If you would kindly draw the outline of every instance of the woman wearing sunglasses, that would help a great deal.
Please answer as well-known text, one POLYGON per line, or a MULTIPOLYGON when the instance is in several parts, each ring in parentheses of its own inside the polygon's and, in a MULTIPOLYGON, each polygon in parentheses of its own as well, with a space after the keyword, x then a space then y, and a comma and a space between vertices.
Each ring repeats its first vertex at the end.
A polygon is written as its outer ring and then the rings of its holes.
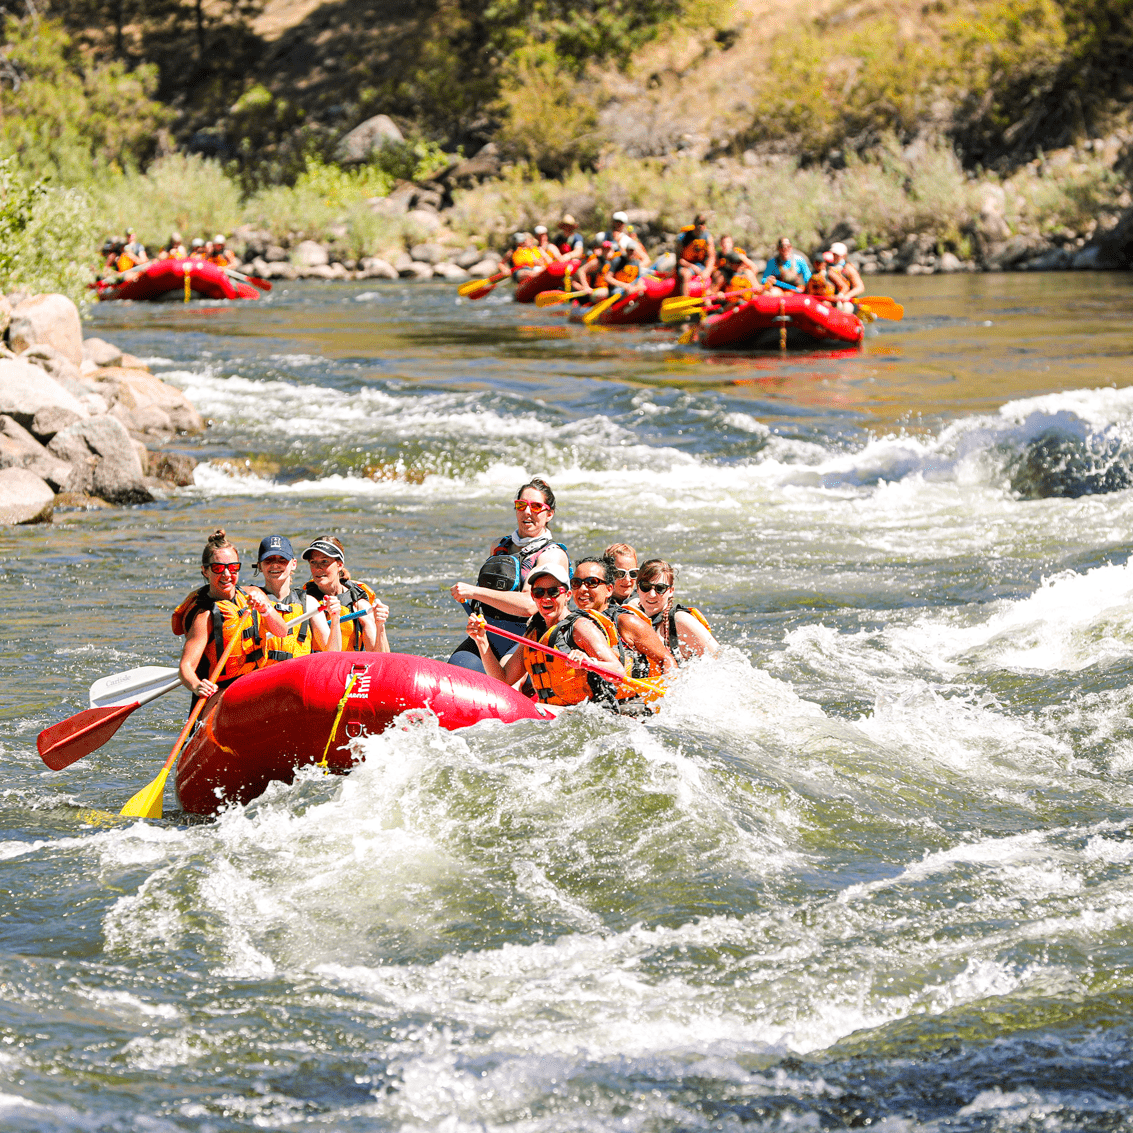
POLYGON ((201 572, 206 584, 190 594, 175 610, 172 617, 173 633, 186 635, 179 668, 182 683, 196 696, 207 698, 226 687, 239 677, 262 666, 265 658, 266 633, 285 638, 288 631, 280 614, 258 592, 248 593, 238 586, 240 564, 238 552, 221 528, 209 537, 203 552, 201 572), (208 676, 239 629, 240 638, 215 683, 208 676), (252 612, 250 619, 241 623, 247 610, 252 612))
MULTIPOLYGON (((374 590, 365 583, 353 580, 345 564, 345 552, 342 543, 334 536, 316 538, 301 556, 309 565, 312 579, 305 585, 305 592, 319 602, 334 598, 338 600, 341 609, 349 613, 361 610, 367 611, 361 617, 343 627, 330 625, 329 642, 325 651, 348 651, 391 652, 386 632, 389 607, 379 600, 374 590)), ((316 643, 316 651, 322 648, 316 643)))
POLYGON ((718 645, 706 620, 698 610, 675 603, 675 572, 665 560, 653 559, 645 562, 638 571, 637 592, 633 601, 650 619, 655 630, 679 664, 693 656, 716 653, 718 645))
MULTIPOLYGON (((289 539, 279 535, 270 535, 261 540, 254 570, 264 572, 263 586, 249 588, 249 593, 260 594, 287 620, 318 609, 320 603, 311 594, 293 587, 292 581, 298 562, 289 539)), ((281 638, 269 633, 266 642, 265 665, 307 655, 314 651, 338 651, 340 644, 340 627, 341 606, 337 597, 332 595, 322 598, 323 610, 302 624, 290 627, 286 636, 281 638)))
MULTIPOLYGON (((548 527, 555 513, 555 497, 550 485, 540 478, 533 478, 518 491, 514 503, 516 527, 514 531, 493 543, 489 550, 489 557, 481 568, 475 585, 459 582, 451 587, 452 597, 473 614, 481 613, 489 625, 489 641, 492 653, 499 660, 517 648, 505 638, 491 635, 490 628, 494 626, 516 634, 523 634, 528 620, 537 610, 530 593, 530 581, 536 567, 556 566, 569 578, 570 563, 564 544, 555 541, 548 527)), ((475 641, 468 636, 449 658, 449 663, 475 671, 485 672, 475 641)))
MULTIPOLYGON (((619 644, 628 654, 631 666, 631 675, 637 677, 656 677, 676 669, 676 662, 643 611, 624 605, 611 605, 616 589, 616 569, 607 553, 601 557, 583 558, 576 564, 571 583, 573 602, 580 611, 612 624, 619 644)), ((618 690, 619 699, 626 700, 637 697, 626 685, 618 690)))
POLYGON ((638 575, 638 561, 635 549, 626 543, 616 543, 606 548, 602 556, 612 561, 614 569, 614 578, 613 589, 610 601, 611 606, 620 606, 633 596, 636 586, 636 579, 638 575))
MULTIPOLYGON (((570 576, 561 565, 553 563, 535 569, 529 577, 531 598, 537 610, 527 623, 525 636, 568 654, 572 662, 592 662, 613 675, 626 675, 626 668, 618 653, 616 634, 607 618, 602 620, 582 612, 567 612, 570 595, 570 576)), ((475 643, 487 674, 512 686, 527 674, 541 703, 556 705, 571 705, 591 700, 617 710, 615 683, 529 646, 521 646, 501 664, 491 648, 486 627, 478 615, 472 614, 468 621, 468 636, 475 643)))

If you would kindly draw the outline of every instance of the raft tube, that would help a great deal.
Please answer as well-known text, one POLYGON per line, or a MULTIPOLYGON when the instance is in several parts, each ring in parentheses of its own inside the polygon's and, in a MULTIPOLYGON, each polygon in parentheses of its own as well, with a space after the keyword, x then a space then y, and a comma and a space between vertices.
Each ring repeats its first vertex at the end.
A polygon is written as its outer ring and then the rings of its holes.
POLYGON ((259 293, 257 289, 231 276, 222 268, 206 261, 186 258, 150 261, 126 273, 126 278, 118 282, 100 280, 94 285, 100 300, 157 300, 184 295, 186 274, 189 278, 190 294, 197 298, 222 299, 258 299, 259 293))
POLYGON ((537 295, 545 291, 562 290, 565 272, 569 265, 572 273, 580 267, 580 260, 556 261, 549 264, 540 272, 516 284, 514 298, 517 303, 533 303, 537 295))
MULTIPOLYGON (((674 294, 676 283, 675 277, 664 278, 650 275, 645 278, 645 292, 631 297, 627 296, 603 311, 596 321, 597 325, 639 325, 659 322, 662 302, 674 294)), ((687 296, 698 297, 703 295, 705 283, 704 277, 696 277, 689 281, 687 296)), ((570 317, 571 322, 582 322, 590 306, 575 302, 571 304, 570 317)))
POLYGON ((830 342, 860 344, 865 329, 858 316, 841 311, 820 297, 802 294, 775 296, 761 294, 728 310, 709 316, 702 321, 697 334, 698 344, 709 349, 763 346, 774 347, 779 345, 781 328, 786 327, 788 345, 812 346, 816 343, 830 342))
POLYGON ((398 714, 414 708, 430 711, 445 729, 455 730, 489 718, 505 721, 552 719, 554 713, 491 677, 427 658, 395 653, 338 652, 312 654, 247 674, 211 699, 192 738, 182 752, 175 773, 175 790, 182 811, 211 816, 230 803, 244 804, 262 794, 273 780, 290 784, 298 768, 325 760, 329 772, 347 773, 356 762, 348 747, 351 739, 384 731, 398 714), (354 679, 336 723, 347 684, 354 679))

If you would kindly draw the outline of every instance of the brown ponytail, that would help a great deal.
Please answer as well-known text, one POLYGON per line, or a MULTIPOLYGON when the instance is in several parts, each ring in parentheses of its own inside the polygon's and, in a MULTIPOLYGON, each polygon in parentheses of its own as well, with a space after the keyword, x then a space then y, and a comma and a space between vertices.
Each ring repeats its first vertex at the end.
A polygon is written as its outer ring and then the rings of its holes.
POLYGON ((209 565, 214 559, 215 553, 221 549, 229 548, 236 550, 235 546, 228 539, 224 529, 216 529, 208 539, 202 553, 202 565, 209 565))

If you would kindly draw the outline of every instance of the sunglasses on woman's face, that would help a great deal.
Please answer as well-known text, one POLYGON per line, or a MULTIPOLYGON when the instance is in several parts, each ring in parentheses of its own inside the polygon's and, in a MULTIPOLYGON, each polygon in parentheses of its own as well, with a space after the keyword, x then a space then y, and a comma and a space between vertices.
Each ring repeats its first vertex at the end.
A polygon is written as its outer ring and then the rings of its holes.
POLYGON ((636 579, 639 573, 639 569, 629 569, 615 568, 615 577, 620 580, 625 578, 636 579))
POLYGON ((238 576, 241 566, 240 562, 232 563, 209 563, 209 569, 212 574, 218 576, 227 571, 238 576))
POLYGON ((570 580, 572 589, 578 589, 584 586, 590 589, 595 589, 606 581, 603 577, 597 576, 590 576, 586 577, 574 577, 570 580))
POLYGON ((648 593, 652 592, 658 595, 662 595, 671 589, 672 583, 655 582, 653 583, 638 583, 638 589, 643 593, 648 593))
POLYGON ((514 501, 514 506, 517 513, 521 513, 525 511, 530 511, 533 516, 537 516, 545 512, 549 512, 553 510, 549 505, 535 501, 518 499, 514 501))
POLYGON ((535 599, 552 598, 556 598, 565 591, 564 587, 560 585, 549 587, 543 587, 535 586, 531 587, 530 593, 535 599))

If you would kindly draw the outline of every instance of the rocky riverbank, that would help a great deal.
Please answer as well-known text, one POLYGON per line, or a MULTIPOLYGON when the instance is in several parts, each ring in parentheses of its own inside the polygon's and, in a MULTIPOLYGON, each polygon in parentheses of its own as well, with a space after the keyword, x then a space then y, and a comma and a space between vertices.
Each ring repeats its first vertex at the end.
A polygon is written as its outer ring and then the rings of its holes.
POLYGON ((164 452, 160 449, 177 436, 202 432, 206 424, 183 393, 152 375, 145 363, 98 338, 84 339, 78 310, 71 300, 56 294, 26 296, 19 293, 0 298, 0 510, 0 525, 50 521, 56 509, 92 508, 152 501, 173 486, 191 484, 194 459, 184 454, 164 452))

